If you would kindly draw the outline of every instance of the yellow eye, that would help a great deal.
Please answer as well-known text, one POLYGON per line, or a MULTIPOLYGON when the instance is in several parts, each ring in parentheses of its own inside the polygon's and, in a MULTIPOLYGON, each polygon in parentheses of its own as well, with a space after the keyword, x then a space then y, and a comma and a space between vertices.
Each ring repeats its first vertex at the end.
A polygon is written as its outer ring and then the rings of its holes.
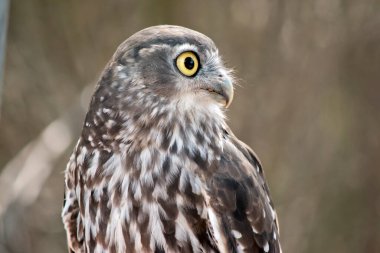
POLYGON ((199 63, 197 55, 193 52, 189 51, 185 52, 184 52, 179 55, 176 60, 176 64, 179 71, 184 75, 190 77, 194 76, 197 72, 199 68, 199 63))

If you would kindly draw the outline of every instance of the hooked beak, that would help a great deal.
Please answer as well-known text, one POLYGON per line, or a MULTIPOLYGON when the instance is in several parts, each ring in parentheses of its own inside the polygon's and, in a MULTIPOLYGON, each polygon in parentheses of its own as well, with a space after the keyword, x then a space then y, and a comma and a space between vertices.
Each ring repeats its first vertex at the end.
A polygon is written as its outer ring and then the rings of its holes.
POLYGON ((234 92, 232 82, 230 78, 228 77, 222 77, 224 78, 218 80, 218 82, 216 82, 209 86, 201 88, 205 90, 206 90, 212 94, 216 100, 222 104, 226 108, 228 108, 231 103, 233 99, 234 92))

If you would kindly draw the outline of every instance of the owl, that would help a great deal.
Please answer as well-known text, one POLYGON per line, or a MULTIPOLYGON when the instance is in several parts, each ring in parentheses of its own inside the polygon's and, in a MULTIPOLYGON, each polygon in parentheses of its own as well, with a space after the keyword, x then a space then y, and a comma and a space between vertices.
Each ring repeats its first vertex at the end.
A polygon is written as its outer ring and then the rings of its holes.
POLYGON ((147 28, 131 36, 120 45, 102 73, 91 100, 80 137, 65 171, 65 195, 62 215, 70 252, 168 253, 173 252, 264 252, 269 253, 281 252, 277 218, 259 159, 249 147, 234 136, 225 119, 225 111, 232 101, 234 91, 232 73, 224 65, 213 41, 201 33, 179 26, 162 25, 147 28))

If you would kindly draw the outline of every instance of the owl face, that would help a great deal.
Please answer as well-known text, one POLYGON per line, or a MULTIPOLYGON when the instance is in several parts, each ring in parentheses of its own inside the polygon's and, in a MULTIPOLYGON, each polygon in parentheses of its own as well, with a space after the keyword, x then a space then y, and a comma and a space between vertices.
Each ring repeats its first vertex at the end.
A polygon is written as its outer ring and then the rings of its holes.
POLYGON ((211 39, 202 34, 186 28, 173 26, 156 26, 143 30, 132 36, 120 46, 114 57, 124 68, 120 72, 120 76, 124 76, 129 79, 128 85, 133 89, 140 89, 144 94, 148 94, 179 103, 191 101, 192 104, 202 105, 203 104, 216 104, 223 107, 228 107, 232 100, 233 96, 233 89, 232 80, 227 69, 223 65, 217 49, 211 39))

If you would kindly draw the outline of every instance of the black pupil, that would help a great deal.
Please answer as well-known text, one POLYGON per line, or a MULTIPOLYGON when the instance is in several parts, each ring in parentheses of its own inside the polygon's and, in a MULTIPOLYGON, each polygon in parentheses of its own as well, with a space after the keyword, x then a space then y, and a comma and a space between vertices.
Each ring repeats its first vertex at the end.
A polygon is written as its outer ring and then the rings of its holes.
POLYGON ((195 64, 194 61, 191 57, 186 57, 184 63, 185 67, 190 70, 191 70, 193 69, 195 64))

